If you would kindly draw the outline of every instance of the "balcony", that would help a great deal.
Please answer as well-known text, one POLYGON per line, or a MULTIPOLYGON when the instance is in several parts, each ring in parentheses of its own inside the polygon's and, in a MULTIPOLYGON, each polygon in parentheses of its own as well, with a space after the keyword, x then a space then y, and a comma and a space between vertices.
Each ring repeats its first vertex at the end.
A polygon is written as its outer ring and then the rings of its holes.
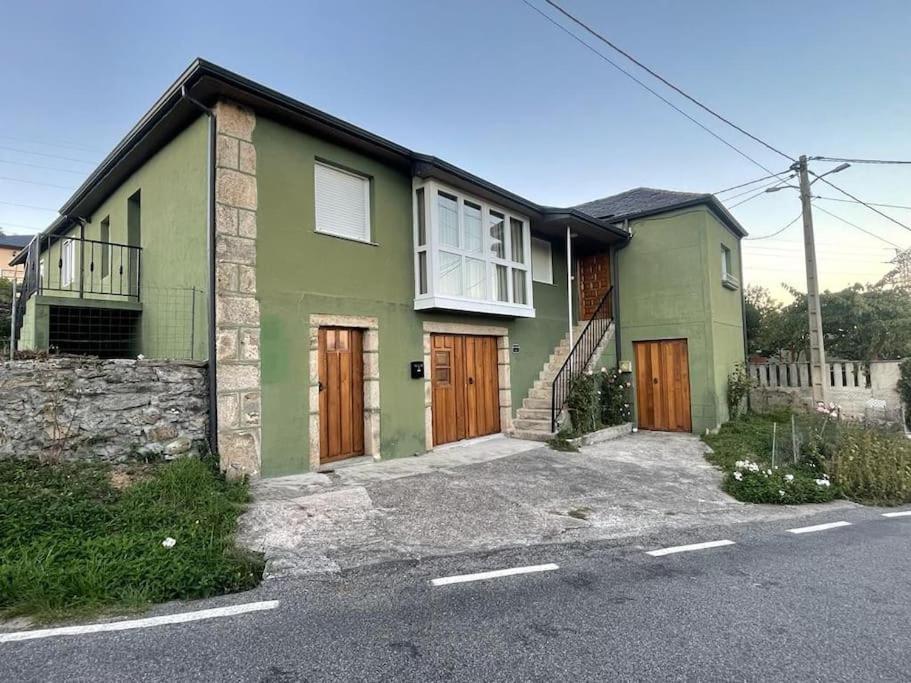
POLYGON ((141 277, 141 247, 74 237, 48 235, 40 237, 29 246, 22 295, 27 298, 33 294, 87 299, 139 301, 141 277))

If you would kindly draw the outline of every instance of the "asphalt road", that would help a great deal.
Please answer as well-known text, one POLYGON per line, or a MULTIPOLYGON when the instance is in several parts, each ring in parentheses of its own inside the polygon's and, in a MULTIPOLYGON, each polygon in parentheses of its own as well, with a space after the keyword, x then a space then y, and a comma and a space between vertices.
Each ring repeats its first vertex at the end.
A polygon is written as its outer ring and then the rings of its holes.
POLYGON ((269 599, 281 601, 274 610, 177 625, 0 643, 0 680, 334 681, 379 680, 744 680, 911 681, 911 517, 883 518, 877 510, 838 510, 798 525, 847 520, 852 525, 799 535, 787 533, 788 524, 706 528, 673 538, 651 537, 630 545, 595 544, 542 546, 494 554, 450 557, 414 565, 385 565, 320 580, 272 582, 253 592, 190 605, 170 605, 155 612, 160 614, 269 599), (546 562, 559 564, 558 570, 435 587, 430 578, 546 562), (655 548, 720 539, 734 540, 735 545, 656 557, 644 553, 655 548))

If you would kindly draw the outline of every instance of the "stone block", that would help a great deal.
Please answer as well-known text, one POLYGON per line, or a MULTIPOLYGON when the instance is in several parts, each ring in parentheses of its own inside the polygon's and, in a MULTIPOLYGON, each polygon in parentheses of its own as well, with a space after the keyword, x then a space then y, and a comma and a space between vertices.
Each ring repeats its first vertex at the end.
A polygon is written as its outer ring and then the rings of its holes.
POLYGON ((234 207, 219 203, 216 203, 216 231, 221 234, 234 236, 238 234, 238 210, 234 207))
POLYGON ((233 263, 216 263, 216 283, 217 291, 222 292, 224 291, 235 292, 239 291, 239 284, 238 265, 233 263))
POLYGON ((220 431, 218 436, 220 465, 228 479, 234 480, 257 477, 260 471, 260 458, 258 434, 255 430, 246 430, 244 431, 220 431))
POLYGON ((218 392, 245 391, 260 389, 260 377, 259 366, 255 364, 242 364, 229 361, 219 364, 217 376, 218 392))
POLYGON ((216 320, 218 325, 246 325, 259 326, 259 303, 253 296, 235 296, 222 294, 218 296, 216 302, 216 320))
POLYGON ((239 408, 240 402, 238 394, 224 394, 218 396, 218 420, 220 426, 229 427, 236 427, 240 425, 239 408))
POLYGON ((257 210, 257 185, 255 177, 230 169, 218 168, 216 176, 216 200, 221 203, 237 207, 242 209, 257 210))
POLYGON ((261 403, 261 396, 259 391, 247 392, 241 395, 241 424, 245 426, 260 425, 261 403))
POLYGON ((240 171, 253 175, 256 175, 256 151, 254 145, 249 142, 241 141, 239 144, 239 163, 238 167, 240 171))
POLYGON ((254 329, 241 329, 240 334, 240 356, 241 360, 260 360, 260 339, 259 328, 254 329))
POLYGON ((257 237, 257 228, 256 213, 252 211, 240 209, 238 211, 239 220, 238 227, 238 234, 243 237, 254 239, 257 237))
POLYGON ((238 359, 238 331, 235 329, 224 329, 217 332, 216 337, 216 356, 218 360, 238 359))
POLYGON ((254 266, 238 265, 238 291, 243 293, 254 294, 256 293, 256 270, 254 266))
POLYGON ((225 135, 218 134, 216 144, 216 162, 219 167, 234 169, 238 169, 239 155, 239 142, 237 138, 230 137, 225 135))
POLYGON ((238 237, 234 237, 223 235, 218 235, 216 241, 216 259, 220 262, 225 262, 251 265, 255 265, 256 261, 256 244, 254 240, 238 237))
POLYGON ((255 116, 252 111, 231 102, 222 100, 218 102, 215 107, 218 132, 247 141, 252 140, 252 134, 256 124, 255 116))

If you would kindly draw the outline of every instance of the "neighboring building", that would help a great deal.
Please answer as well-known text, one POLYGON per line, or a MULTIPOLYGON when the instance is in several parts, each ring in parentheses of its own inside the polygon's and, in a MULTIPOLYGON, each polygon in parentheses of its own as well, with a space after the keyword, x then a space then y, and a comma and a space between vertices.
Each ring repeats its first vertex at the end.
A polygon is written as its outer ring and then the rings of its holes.
POLYGON ((575 207, 557 208, 539 205, 432 156, 421 155, 209 63, 196 60, 61 209, 61 216, 17 262, 29 262, 19 346, 102 353, 212 358, 213 430, 224 468, 233 474, 276 475, 299 472, 356 455, 391 457, 421 453, 445 442, 502 431, 540 439, 549 435, 568 376, 605 361, 631 369, 641 427, 702 432, 726 421, 726 380, 733 365, 744 360, 740 241, 745 232, 713 196, 640 189, 575 207), (552 383, 569 354, 570 338, 579 342, 560 380, 556 411, 552 411, 552 383), (174 289, 193 295, 179 299, 181 315, 175 316, 174 289))
POLYGON ((15 266, 9 264, 28 244, 34 236, 32 235, 4 235, 0 234, 0 278, 21 282, 24 270, 24 266, 20 264, 15 266))

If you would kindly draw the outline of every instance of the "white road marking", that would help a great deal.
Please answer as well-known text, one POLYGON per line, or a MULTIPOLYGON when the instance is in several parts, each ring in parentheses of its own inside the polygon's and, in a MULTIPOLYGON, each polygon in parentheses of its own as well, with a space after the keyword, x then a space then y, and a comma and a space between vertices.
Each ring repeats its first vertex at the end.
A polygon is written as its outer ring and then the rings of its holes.
POLYGON ((0 635, 0 643, 70 635, 77 635, 90 633, 118 631, 151 627, 162 625, 183 623, 229 616, 252 612, 275 609, 279 604, 278 600, 250 603, 139 619, 75 626, 16 632, 0 635))
POLYGON ((558 570, 559 566, 552 563, 539 565, 518 567, 464 575, 458 575, 433 579, 429 582, 434 586, 438 586, 483 580, 495 578, 540 572, 558 570))
POLYGON ((670 547, 646 552, 646 554, 656 557, 677 553, 693 551, 718 547, 733 545, 735 541, 727 540, 719 540, 686 545, 670 547))
POLYGON ((882 516, 889 518, 896 517, 911 516, 911 509, 906 511, 902 511, 882 513, 882 516))
POLYGON ((805 527, 790 529, 788 531, 793 534, 800 534, 821 531, 840 527, 849 526, 852 524, 846 521, 837 521, 839 522, 834 522, 805 527))

